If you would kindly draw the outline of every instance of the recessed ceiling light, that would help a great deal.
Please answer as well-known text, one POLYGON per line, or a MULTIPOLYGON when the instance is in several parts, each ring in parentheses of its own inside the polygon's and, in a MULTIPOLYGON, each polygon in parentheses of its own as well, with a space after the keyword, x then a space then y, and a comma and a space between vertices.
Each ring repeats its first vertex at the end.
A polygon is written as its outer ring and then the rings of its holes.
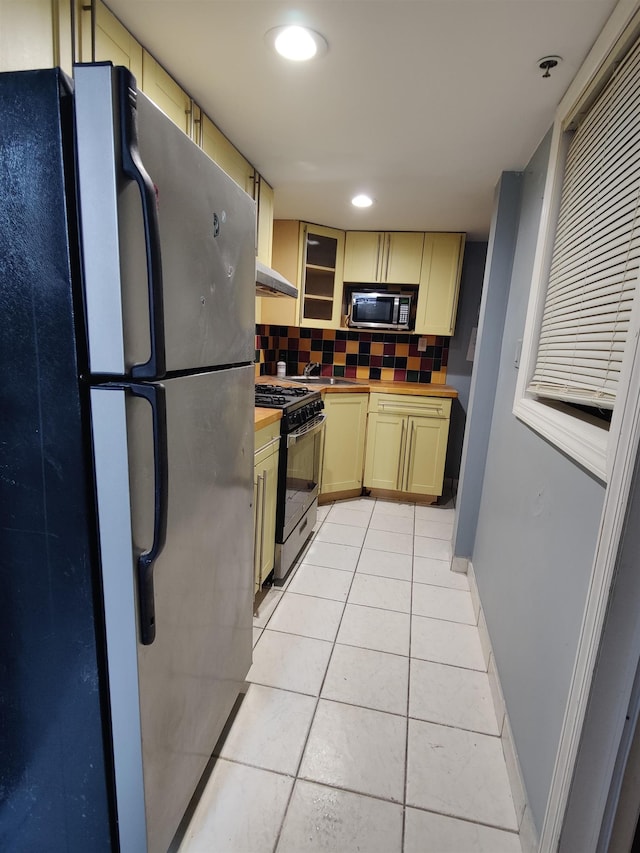
POLYGON ((327 43, 323 36, 308 28, 296 25, 273 28, 267 32, 265 38, 270 45, 283 57, 293 61, 306 61, 324 54, 328 48, 327 43))
POLYGON ((362 208, 370 207, 373 203, 372 198, 367 195, 363 194, 359 194, 352 198, 351 202, 354 206, 362 208))

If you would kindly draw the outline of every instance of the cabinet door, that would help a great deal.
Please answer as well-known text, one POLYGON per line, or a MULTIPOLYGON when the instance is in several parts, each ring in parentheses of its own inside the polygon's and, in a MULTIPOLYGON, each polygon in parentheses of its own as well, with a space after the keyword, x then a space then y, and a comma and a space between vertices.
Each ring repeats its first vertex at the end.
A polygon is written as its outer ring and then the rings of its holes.
MULTIPOLYGON (((301 262, 300 253, 300 223, 296 220, 274 220, 273 227, 272 267, 279 272, 289 281, 300 289, 301 262)), ((265 324, 300 327, 300 298, 296 299, 289 297, 261 297, 261 322, 265 324)))
POLYGON ((279 435, 276 434, 267 445, 255 453, 254 478, 254 568, 255 587, 256 592, 274 567, 277 485, 279 450, 279 435))
MULTIPOLYGON (((135 75, 138 87, 142 89, 143 71, 143 49, 141 45, 110 11, 105 6, 101 1, 95 4, 95 62, 110 61, 115 65, 121 65, 126 67, 135 75)), ((83 26, 81 26, 81 35, 82 53, 84 57, 85 50, 90 47, 90 41, 86 37, 83 26)))
MULTIPOLYGON (((69 0, 63 3, 55 2, 53 8, 54 34, 54 57, 53 64, 62 68, 70 77, 73 73, 73 51, 72 46, 74 35, 72 16, 72 9, 78 0, 69 0)), ((76 54, 76 62, 79 61, 76 54)))
POLYGON ((404 453, 407 423, 407 418, 397 415, 370 413, 368 417, 364 483, 366 487, 390 490, 400 490, 403 478, 404 470, 404 453))
POLYGON ((334 229, 303 223, 301 231, 302 284, 300 325, 318 328, 340 328, 342 309, 344 242, 344 232, 334 229))
POLYGON ((442 418, 429 418, 409 417, 407 431, 406 470, 404 491, 429 495, 442 495, 445 462, 449 425, 449 420, 442 418))
POLYGON ((424 234, 416 232, 388 232, 384 238, 384 247, 381 280, 388 284, 419 284, 423 250, 424 234))
POLYGON ((192 113, 190 97, 148 52, 143 49, 142 66, 142 90, 182 131, 191 136, 191 119, 192 113))
POLYGON ((261 585, 274 567, 275 539, 278 464, 279 455, 277 451, 267 458, 261 467, 259 474, 262 480, 261 533, 260 572, 259 585, 261 585))
POLYGON ((203 114, 201 122, 201 148, 244 190, 253 196, 253 169, 251 165, 207 116, 203 114))
POLYGON ((380 280, 379 276, 380 270, 383 239, 383 234, 378 232, 356 231, 347 231, 345 238, 344 261, 344 281, 366 283, 375 283, 380 280))
POLYGON ((56 64, 56 37, 54 19, 57 4, 50 0, 41 0, 37 3, 21 2, 0 2, 0 71, 15 71, 51 67, 56 64))
POLYGON ((464 245, 464 234, 427 233, 425 237, 417 307, 415 332, 419 334, 433 334, 451 336, 454 332, 464 245))
POLYGON ((262 506, 263 502, 262 483, 259 477, 259 470, 255 466, 254 471, 253 495, 254 523, 254 595, 259 591, 261 584, 260 577, 262 537, 262 506))
POLYGON ((423 232, 347 232, 345 239, 344 281, 354 282, 390 284, 408 284, 419 285, 421 270, 424 236, 423 232))
POLYGON ((363 478, 363 470, 368 394, 346 394, 340 393, 325 395, 325 412, 327 416, 325 431, 321 494, 361 489, 363 478))
POLYGON ((268 266, 272 267, 273 216, 274 202, 274 191, 262 176, 258 176, 257 187, 257 258, 268 266))

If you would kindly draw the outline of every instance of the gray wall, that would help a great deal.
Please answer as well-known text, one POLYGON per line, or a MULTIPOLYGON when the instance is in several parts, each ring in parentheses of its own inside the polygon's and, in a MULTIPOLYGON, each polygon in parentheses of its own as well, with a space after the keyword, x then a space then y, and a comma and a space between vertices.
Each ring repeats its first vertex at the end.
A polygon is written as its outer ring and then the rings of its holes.
POLYGON ((468 409, 473 361, 467 361, 467 353, 472 330, 478 323, 487 248, 487 242, 468 242, 465 247, 455 331, 449 342, 447 373, 447 383, 458 391, 458 398, 452 401, 452 406, 445 469, 445 477, 457 480, 459 476, 466 419, 468 409))
POLYGON ((470 384, 468 424, 461 456, 462 460, 454 535, 455 556, 469 558, 472 554, 479 511, 496 389, 506 311, 508 302, 521 199, 522 173, 504 173, 496 190, 479 315, 477 319, 478 333, 473 373, 470 384))
POLYGON ((517 372, 514 358, 524 327, 550 142, 549 133, 530 162, 523 176, 522 196, 482 494, 472 560, 532 812, 539 832, 542 826, 576 651, 604 496, 604 486, 515 418, 512 412, 517 372))

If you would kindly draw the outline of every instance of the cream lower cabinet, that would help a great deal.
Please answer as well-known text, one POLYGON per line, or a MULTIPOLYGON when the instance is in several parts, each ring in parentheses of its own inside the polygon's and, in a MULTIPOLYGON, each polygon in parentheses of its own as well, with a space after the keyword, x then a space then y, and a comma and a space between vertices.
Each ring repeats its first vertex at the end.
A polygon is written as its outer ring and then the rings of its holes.
POLYGON ((368 397, 367 393, 326 393, 324 400, 326 418, 323 462, 320 494, 324 495, 345 492, 360 492, 362 485, 368 397))
POLYGON ((375 489, 437 496, 442 494, 451 402, 449 398, 370 394, 364 478, 365 487, 375 489))
POLYGON ((258 591, 274 566, 277 487, 280 434, 280 421, 260 430, 255 435, 254 480, 254 591, 258 591))

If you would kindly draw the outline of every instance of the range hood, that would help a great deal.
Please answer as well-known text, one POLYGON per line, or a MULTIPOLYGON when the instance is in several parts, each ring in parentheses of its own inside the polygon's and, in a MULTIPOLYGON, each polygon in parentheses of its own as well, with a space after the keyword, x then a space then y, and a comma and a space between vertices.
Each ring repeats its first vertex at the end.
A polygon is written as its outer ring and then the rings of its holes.
POLYGON ((289 297, 298 298, 298 289, 293 285, 278 272, 268 267, 260 261, 256 259, 256 293, 261 296, 280 297, 289 297))

